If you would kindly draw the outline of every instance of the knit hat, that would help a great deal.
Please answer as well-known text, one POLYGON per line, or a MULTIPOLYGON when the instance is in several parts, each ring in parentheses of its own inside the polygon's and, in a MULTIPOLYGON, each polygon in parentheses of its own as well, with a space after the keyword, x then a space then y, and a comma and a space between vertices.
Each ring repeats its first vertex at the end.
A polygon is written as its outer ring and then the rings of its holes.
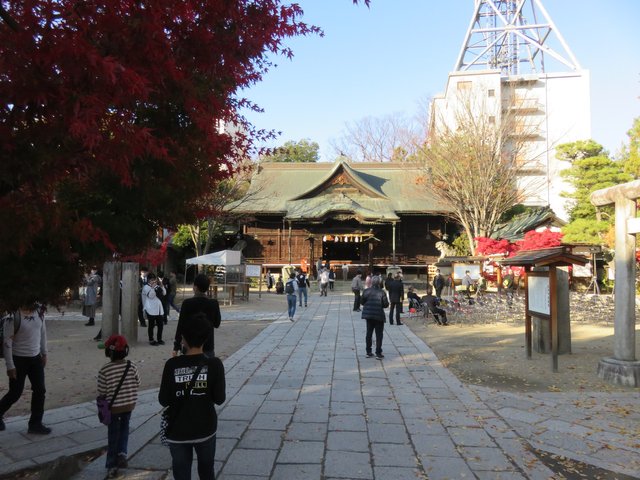
POLYGON ((116 352, 124 352, 128 350, 128 346, 127 341, 125 337, 121 335, 114 334, 107 339, 105 343, 105 349, 109 351, 116 352))

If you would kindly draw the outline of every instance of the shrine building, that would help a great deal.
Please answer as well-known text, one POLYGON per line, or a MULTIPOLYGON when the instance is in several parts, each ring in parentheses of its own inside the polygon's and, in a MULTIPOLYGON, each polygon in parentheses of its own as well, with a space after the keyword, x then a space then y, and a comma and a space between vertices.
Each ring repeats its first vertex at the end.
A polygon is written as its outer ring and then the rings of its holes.
POLYGON ((450 209, 436 200, 429 190, 429 181, 423 166, 406 163, 354 163, 339 161, 335 163, 262 163, 257 167, 248 192, 244 199, 230 206, 230 210, 240 215, 242 232, 246 243, 243 253, 247 261, 273 267, 305 264, 313 267, 318 261, 374 268, 379 271, 391 265, 417 266, 435 262, 439 254, 435 243, 450 238, 458 226, 448 222, 446 214, 450 209))

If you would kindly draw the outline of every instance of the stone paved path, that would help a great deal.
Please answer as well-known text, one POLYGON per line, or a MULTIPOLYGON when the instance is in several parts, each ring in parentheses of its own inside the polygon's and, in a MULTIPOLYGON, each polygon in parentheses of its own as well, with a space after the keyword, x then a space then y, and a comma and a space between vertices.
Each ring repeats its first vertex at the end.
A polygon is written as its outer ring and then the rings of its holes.
MULTIPOLYGON (((335 294, 326 298, 312 297, 308 308, 299 309, 294 324, 282 317, 224 362, 227 376, 227 402, 220 408, 216 463, 219 480, 300 479, 494 479, 549 479, 555 476, 529 449, 529 445, 627 475, 637 475, 640 470, 638 435, 640 403, 637 391, 621 394, 510 394, 464 385, 439 362, 431 350, 405 326, 385 325, 384 360, 364 357, 365 322, 351 309, 352 295, 335 294)), ((130 466, 120 478, 151 479, 171 478, 169 450, 159 444, 156 390, 145 392, 136 411, 136 425, 131 435, 130 466)), ((98 441, 88 433, 99 428, 91 404, 74 408, 85 417, 73 418, 74 407, 66 407, 66 424, 85 424, 62 435, 60 425, 53 429, 61 441, 69 444, 58 452, 77 451, 82 437, 98 441)), ((104 475, 104 458, 92 462, 76 479, 98 479, 104 475)), ((12 461, 3 436, 0 472, 9 470, 12 461)), ((39 442, 44 450, 53 442, 39 442)))

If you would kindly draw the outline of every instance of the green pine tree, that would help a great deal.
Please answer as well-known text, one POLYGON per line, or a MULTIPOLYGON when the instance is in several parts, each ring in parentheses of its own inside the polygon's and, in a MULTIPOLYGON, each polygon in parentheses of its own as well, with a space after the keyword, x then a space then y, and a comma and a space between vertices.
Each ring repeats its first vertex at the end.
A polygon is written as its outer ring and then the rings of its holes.
POLYGON ((612 159, 603 146, 592 140, 585 140, 559 145, 557 149, 557 158, 570 162, 572 166, 560 173, 573 188, 573 192, 563 192, 563 196, 570 200, 569 216, 570 222, 563 230, 565 234, 564 242, 572 242, 602 243, 602 238, 613 222, 613 209, 609 207, 596 209, 591 203, 590 194, 596 190, 609 187, 630 181, 633 177, 624 170, 624 163, 612 159))

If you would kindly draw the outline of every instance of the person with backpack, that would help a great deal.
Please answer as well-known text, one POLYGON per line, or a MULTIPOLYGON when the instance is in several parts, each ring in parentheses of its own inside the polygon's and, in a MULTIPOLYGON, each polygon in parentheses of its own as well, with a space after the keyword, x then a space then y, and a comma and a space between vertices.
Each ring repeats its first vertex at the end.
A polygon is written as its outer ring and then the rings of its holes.
POLYGON ((0 400, 0 431, 5 430, 4 415, 9 409, 22 395, 27 376, 31 384, 32 395, 31 402, 31 414, 28 424, 28 434, 46 435, 51 433, 51 429, 42 423, 44 411, 45 395, 46 391, 44 369, 47 362, 47 336, 43 310, 39 312, 35 305, 28 305, 21 308, 2 324, 3 332, 3 350, 9 381, 9 390, 0 400))
POLYGON ((284 291, 287 297, 288 311, 289 320, 293 322, 296 309, 296 303, 297 299, 296 295, 298 291, 299 287, 298 281, 294 272, 292 272, 289 278, 284 286, 284 291))
POLYGON ((307 287, 310 287, 310 283, 306 274, 302 270, 298 270, 300 271, 296 277, 298 284, 298 294, 300 307, 302 307, 302 299, 304 295, 305 308, 308 306, 308 294, 307 287))
POLYGON ((121 335, 112 335, 105 341, 105 356, 111 360, 101 368, 98 374, 97 386, 98 396, 104 396, 110 403, 111 420, 108 426, 108 443, 105 467, 108 471, 107 478, 117 478, 119 468, 127 468, 128 464, 127 457, 128 449, 129 427, 131 414, 136 405, 140 381, 135 364, 124 359, 130 353, 126 338, 121 335))

